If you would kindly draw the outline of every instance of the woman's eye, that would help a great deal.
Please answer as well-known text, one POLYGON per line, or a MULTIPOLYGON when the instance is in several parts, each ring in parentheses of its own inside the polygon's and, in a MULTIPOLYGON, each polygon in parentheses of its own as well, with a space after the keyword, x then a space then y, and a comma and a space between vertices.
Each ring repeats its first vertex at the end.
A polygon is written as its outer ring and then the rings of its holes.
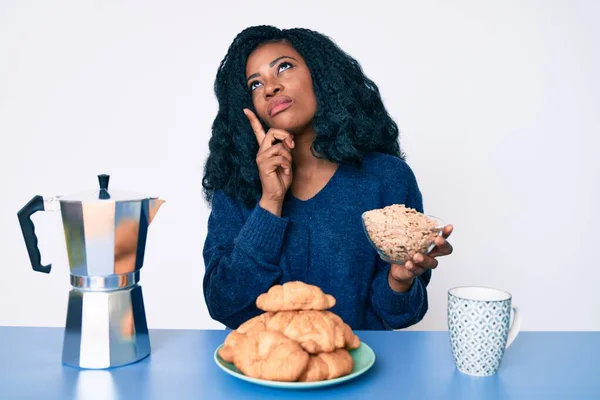
MULTIPOLYGON (((280 64, 279 64, 277 68, 278 74, 288 69, 293 68, 293 65, 290 63, 285 61, 280 64)), ((249 89, 251 92, 258 88, 261 84, 261 83, 257 81, 253 81, 249 86, 249 89)))
POLYGON ((293 67, 289 62, 282 62, 278 67, 278 73, 279 73, 293 67))
POLYGON ((250 84, 250 89, 251 91, 255 90, 258 86, 259 84, 260 86, 260 82, 256 81, 255 81, 250 84))

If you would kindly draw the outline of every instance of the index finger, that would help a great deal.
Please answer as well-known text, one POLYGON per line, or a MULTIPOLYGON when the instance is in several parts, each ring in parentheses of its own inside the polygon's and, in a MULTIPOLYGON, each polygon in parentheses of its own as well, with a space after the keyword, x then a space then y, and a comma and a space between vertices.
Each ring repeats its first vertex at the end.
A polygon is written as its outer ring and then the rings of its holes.
POLYGON ((253 130, 259 146, 261 145, 266 135, 262 126, 260 122, 254 113, 250 109, 244 108, 244 113, 248 119, 253 130))

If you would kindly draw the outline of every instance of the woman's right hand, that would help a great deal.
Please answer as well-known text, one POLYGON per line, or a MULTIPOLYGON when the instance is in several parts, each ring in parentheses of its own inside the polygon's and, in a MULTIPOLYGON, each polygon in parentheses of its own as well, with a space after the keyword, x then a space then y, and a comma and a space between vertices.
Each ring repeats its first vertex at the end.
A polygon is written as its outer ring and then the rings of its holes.
POLYGON ((248 119, 255 134, 259 147, 256 158, 256 162, 258 167, 262 188, 262 196, 259 204, 265 209, 280 217, 284 197, 292 182, 293 177, 292 168, 292 159, 291 150, 295 145, 292 135, 288 132, 283 130, 272 128, 266 133, 256 115, 250 109, 244 109, 244 112, 248 119))

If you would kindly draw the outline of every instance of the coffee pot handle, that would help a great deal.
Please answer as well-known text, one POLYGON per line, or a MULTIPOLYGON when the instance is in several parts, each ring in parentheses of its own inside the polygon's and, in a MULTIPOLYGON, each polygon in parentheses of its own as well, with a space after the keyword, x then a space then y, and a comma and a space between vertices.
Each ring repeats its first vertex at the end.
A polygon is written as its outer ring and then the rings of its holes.
POLYGON ((50 273, 51 269, 51 264, 45 265, 41 265, 41 257, 38 245, 38 240, 35 231, 34 223, 31 219, 31 216, 38 211, 45 211, 44 200, 42 196, 36 195, 17 213, 26 246, 33 270, 37 271, 37 272, 50 273))

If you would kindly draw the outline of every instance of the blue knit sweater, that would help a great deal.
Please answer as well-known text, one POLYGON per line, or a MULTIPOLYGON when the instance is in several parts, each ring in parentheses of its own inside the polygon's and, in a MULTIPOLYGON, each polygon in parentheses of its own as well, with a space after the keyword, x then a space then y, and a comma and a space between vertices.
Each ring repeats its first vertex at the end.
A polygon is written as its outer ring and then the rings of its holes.
POLYGON ((400 202, 423 213, 422 197, 415 177, 408 164, 399 158, 373 152, 366 157, 361 169, 341 164, 326 186, 312 198, 305 201, 296 198, 288 191, 280 218, 258 206, 249 209, 217 190, 214 194, 203 253, 205 268, 203 287, 205 299, 211 317, 232 329, 263 311, 256 309, 255 301, 258 295, 265 292, 273 285, 295 280, 319 286, 322 290, 336 298, 336 305, 331 309, 355 330, 369 330, 398 329, 413 325, 422 319, 428 308, 426 288, 431 276, 430 271, 417 278, 408 292, 398 293, 391 289, 388 282, 389 264, 382 261, 368 242, 362 227, 361 214, 365 211, 400 202))

